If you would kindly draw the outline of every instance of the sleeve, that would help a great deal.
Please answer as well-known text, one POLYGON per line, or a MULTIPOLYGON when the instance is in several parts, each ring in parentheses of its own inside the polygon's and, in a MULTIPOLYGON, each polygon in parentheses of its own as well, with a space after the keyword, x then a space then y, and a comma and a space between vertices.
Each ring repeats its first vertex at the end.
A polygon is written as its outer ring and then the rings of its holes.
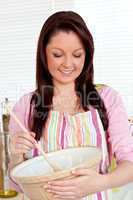
MULTIPOLYGON (((29 94, 27 94, 21 97, 20 99, 15 105, 12 110, 12 111, 19 120, 24 126, 25 128, 29 130, 28 124, 28 120, 30 108, 30 105, 31 93, 29 94)), ((14 133, 22 131, 22 130, 18 124, 16 122, 12 116, 10 116, 9 126, 9 130, 10 134, 14 134, 14 133)))
POLYGON ((128 120, 128 116, 121 97, 118 92, 113 89, 109 87, 105 87, 101 92, 101 94, 100 94, 105 104, 107 111, 109 122, 108 132, 109 134, 109 140, 108 142, 110 143, 112 150, 112 152, 115 156, 118 163, 121 161, 125 160, 133 162, 133 138, 130 131, 130 128, 128 120))
MULTIPOLYGON (((30 105, 31 94, 27 94, 23 96, 22 96, 19 101, 14 105, 16 106, 14 106, 12 111, 25 127, 26 128, 28 129, 28 121, 30 105)), ((22 131, 20 127, 16 122, 12 116, 10 116, 9 127, 9 132, 10 134, 14 134, 18 132, 22 131)), ((16 191, 21 192, 23 191, 21 189, 12 179, 10 175, 10 169, 11 171, 10 162, 9 164, 9 183, 10 187, 15 189, 16 191)))

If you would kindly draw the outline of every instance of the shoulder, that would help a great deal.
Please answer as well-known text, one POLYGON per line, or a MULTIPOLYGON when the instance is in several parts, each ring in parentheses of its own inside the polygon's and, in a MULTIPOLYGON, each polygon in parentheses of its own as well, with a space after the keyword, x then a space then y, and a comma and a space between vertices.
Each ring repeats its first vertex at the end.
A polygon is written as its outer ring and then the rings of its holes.
POLYGON ((21 110, 23 112, 28 108, 30 107, 30 103, 32 96, 34 92, 31 92, 27 93, 20 97, 19 99, 15 104, 13 110, 16 111, 21 110))
POLYGON ((21 103, 26 103, 30 102, 31 99, 34 92, 30 92, 28 93, 27 93, 21 96, 17 102, 16 103, 16 104, 21 103))
POLYGON ((103 101, 106 103, 106 101, 113 102, 117 99, 121 98, 121 97, 118 91, 111 87, 107 85, 101 84, 96 84, 95 86, 97 91, 98 91, 99 94, 103 101))
POLYGON ((123 104, 123 100, 119 92, 113 88, 107 85, 105 85, 97 84, 96 87, 97 90, 104 103, 107 110, 107 113, 111 111, 117 110, 116 111, 120 108, 123 109, 125 109, 124 105, 123 104))
POLYGON ((96 84, 95 87, 98 92, 99 93, 101 97, 108 96, 108 95, 110 96, 114 95, 112 96, 117 95, 119 94, 118 91, 117 91, 113 88, 107 85, 103 84, 96 84))

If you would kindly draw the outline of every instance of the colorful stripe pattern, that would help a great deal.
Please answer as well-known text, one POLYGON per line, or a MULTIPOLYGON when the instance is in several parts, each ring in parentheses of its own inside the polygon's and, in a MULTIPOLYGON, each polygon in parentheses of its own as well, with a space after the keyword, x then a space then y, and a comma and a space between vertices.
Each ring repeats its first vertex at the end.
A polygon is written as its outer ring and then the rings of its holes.
MULTIPOLYGON (((107 163, 108 157, 107 146, 105 142, 105 133, 103 133, 103 130, 99 124, 101 122, 97 111, 93 108, 92 107, 89 111, 81 113, 78 113, 74 115, 70 115, 67 113, 65 113, 57 111, 50 111, 47 123, 43 132, 43 137, 45 142, 43 142, 45 151, 49 152, 66 148, 70 147, 83 146, 88 145, 97 147, 102 149, 103 148, 106 159, 107 160, 103 162, 104 168, 103 173, 105 173, 105 167, 107 170, 107 166, 108 162, 107 163), (104 137, 104 142, 103 140, 104 137)), ((107 191, 102 191, 84 198, 82 199, 85 200, 107 200, 109 199, 107 194, 107 191)))

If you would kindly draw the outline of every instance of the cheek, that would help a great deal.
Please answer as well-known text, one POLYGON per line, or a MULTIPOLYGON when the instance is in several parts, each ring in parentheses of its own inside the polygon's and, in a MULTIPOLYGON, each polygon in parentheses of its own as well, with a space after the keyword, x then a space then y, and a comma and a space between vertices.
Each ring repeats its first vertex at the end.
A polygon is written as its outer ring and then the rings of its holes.
POLYGON ((55 60, 53 57, 48 56, 47 58, 47 62, 48 68, 50 72, 55 71, 58 66, 58 62, 56 61, 55 60))
POLYGON ((82 71, 83 67, 84 67, 84 63, 85 59, 79 59, 81 60, 77 60, 76 63, 77 69, 78 71, 82 71))
POLYGON ((57 67, 61 65, 63 61, 62 60, 61 58, 57 58, 59 59, 52 57, 54 56, 48 56, 47 59, 48 68, 51 68, 52 66, 56 68, 57 67))

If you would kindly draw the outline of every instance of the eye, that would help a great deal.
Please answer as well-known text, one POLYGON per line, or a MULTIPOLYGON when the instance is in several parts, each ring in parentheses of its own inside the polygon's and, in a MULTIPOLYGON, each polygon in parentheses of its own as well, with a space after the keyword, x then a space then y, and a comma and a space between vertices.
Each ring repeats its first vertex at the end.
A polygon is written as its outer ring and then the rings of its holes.
POLYGON ((53 53, 53 56, 56 57, 61 57, 63 55, 61 54, 53 53))
POLYGON ((83 55, 79 54, 74 54, 73 56, 76 58, 79 58, 83 55))

